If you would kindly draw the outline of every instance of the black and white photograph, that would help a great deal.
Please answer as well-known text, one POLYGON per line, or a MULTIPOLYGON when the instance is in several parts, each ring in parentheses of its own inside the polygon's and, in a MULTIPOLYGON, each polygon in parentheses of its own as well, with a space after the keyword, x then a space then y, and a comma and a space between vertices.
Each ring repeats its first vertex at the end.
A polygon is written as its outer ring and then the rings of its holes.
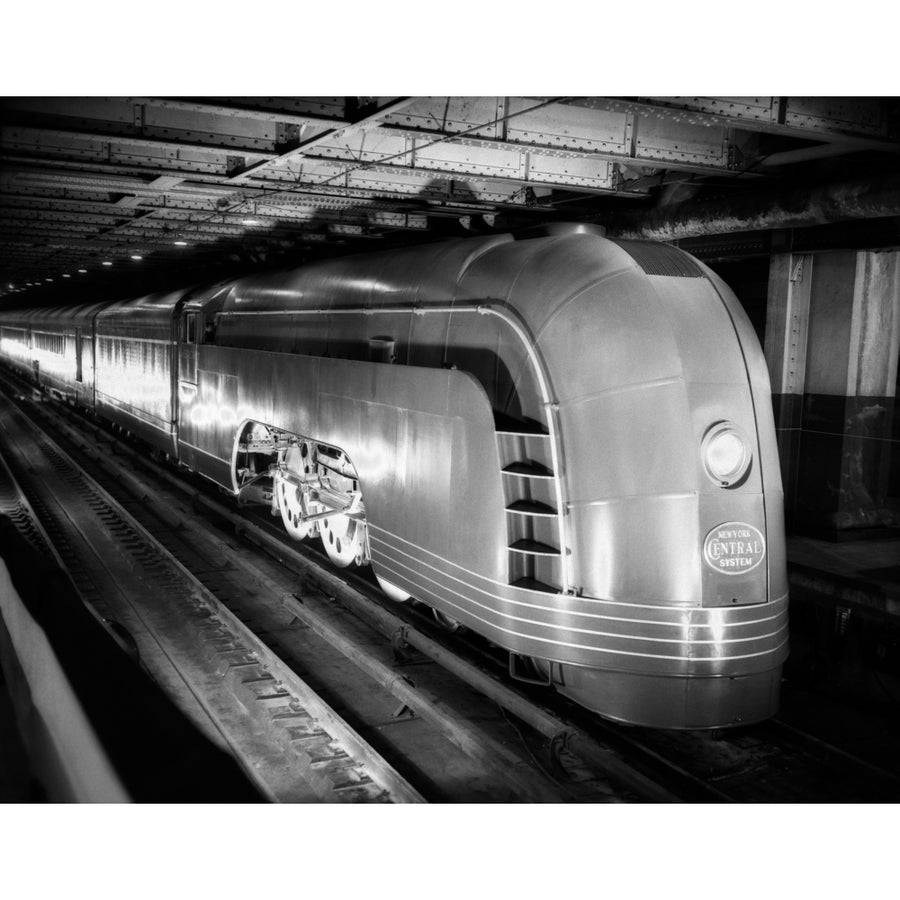
POLYGON ((874 27, 875 76, 840 81, 841 68, 863 69, 870 54, 835 25, 814 74, 784 63, 802 31, 732 20, 670 30, 648 11, 506 9, 534 20, 504 36, 500 12, 463 6, 400 28, 391 11, 239 12, 210 27, 164 3, 147 24, 96 32, 65 10, 3 63, 0 122, 0 847, 29 846, 26 872, 61 851, 86 889, 105 855, 115 859, 109 893, 159 897, 185 872, 184 892, 291 890, 287 878, 344 896, 575 892, 625 897, 685 896, 709 875, 736 897, 754 897, 792 868, 791 891, 859 890, 858 858, 870 853, 888 865, 900 778, 900 87, 880 76, 891 42, 874 27))

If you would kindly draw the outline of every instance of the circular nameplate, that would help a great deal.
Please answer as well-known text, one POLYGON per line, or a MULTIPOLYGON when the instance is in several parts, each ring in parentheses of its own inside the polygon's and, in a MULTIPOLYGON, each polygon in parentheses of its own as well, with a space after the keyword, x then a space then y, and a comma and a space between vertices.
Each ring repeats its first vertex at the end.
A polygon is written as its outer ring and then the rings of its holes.
POLYGON ((765 556, 765 540, 761 532, 755 527, 747 523, 737 522, 729 522, 714 527, 708 534, 704 542, 704 558, 707 564, 718 573, 729 575, 741 575, 753 569, 761 563, 765 556))

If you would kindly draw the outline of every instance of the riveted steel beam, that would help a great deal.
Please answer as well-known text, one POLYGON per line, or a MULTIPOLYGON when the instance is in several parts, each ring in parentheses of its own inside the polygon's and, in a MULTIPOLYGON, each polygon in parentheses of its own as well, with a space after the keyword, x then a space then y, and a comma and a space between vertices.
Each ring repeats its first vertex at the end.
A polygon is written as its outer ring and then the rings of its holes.
POLYGON ((399 216, 410 216, 410 227, 417 230, 424 226, 423 210, 432 215, 435 202, 441 205, 440 214, 458 217, 483 213, 485 209, 473 207, 471 203, 451 200, 443 188, 437 197, 409 199, 386 197, 371 190, 350 191, 329 186, 305 190, 292 186, 289 192, 281 189, 244 189, 238 192, 226 186, 201 185, 185 182, 164 196, 151 190, 153 184, 138 180, 76 176, 71 179, 54 173, 43 178, 40 173, 30 173, 27 180, 0 177, 0 190, 5 204, 13 202, 76 212, 82 209, 105 210, 116 216, 125 211, 108 200, 101 201, 95 196, 73 197, 71 182, 89 185, 105 197, 119 193, 129 192, 142 199, 138 208, 145 211, 151 207, 159 218, 171 218, 175 210, 204 212, 217 211, 240 217, 265 216, 289 219, 308 216, 310 211, 344 210, 362 208, 371 214, 377 212, 388 214, 397 210, 400 203, 399 216), (410 203, 415 203, 415 209, 402 209, 410 203), (21 189, 23 184, 31 186, 28 192, 21 189))
MULTIPOLYGON (((669 168, 678 171, 702 174, 728 174, 727 147, 723 149, 724 139, 717 145, 710 143, 698 145, 691 151, 680 149, 676 141, 670 146, 653 146, 653 141, 644 138, 642 142, 631 142, 630 131, 625 131, 621 142, 601 150, 588 150, 573 148, 561 149, 554 145, 533 140, 494 140, 486 138, 470 137, 453 139, 452 145, 478 149, 496 154, 514 154, 523 162, 527 158, 531 166, 543 167, 544 171, 566 174, 566 165, 555 161, 572 160, 576 170, 585 166, 605 167, 610 163, 625 163, 636 168, 649 169, 669 168)), ((381 131, 424 141, 437 141, 442 133, 396 126, 385 125, 381 131)), ((659 139, 655 144, 664 144, 659 139)))
POLYGON ((125 154, 128 147, 132 153, 142 150, 146 156, 171 155, 179 151, 189 150, 215 156, 238 153, 256 160, 265 159, 274 159, 277 155, 274 149, 239 145, 211 135, 193 139, 112 133, 82 129, 73 129, 12 125, 0 127, 0 148, 8 147, 19 152, 39 149, 42 154, 60 154, 69 153, 81 157, 125 154))
POLYGON ((406 180, 406 176, 439 180, 489 182, 498 185, 496 193, 497 197, 510 197, 516 190, 500 188, 500 184, 517 185, 522 191, 527 187, 538 188, 576 189, 580 192, 606 193, 614 191, 616 183, 608 161, 586 167, 582 170, 576 165, 554 167, 537 159, 532 163, 527 179, 518 174, 520 168, 518 160, 506 167, 500 165, 476 163, 468 159, 462 162, 436 156, 429 159, 420 154, 414 166, 396 161, 382 163, 375 158, 362 164, 351 156, 312 157, 311 161, 333 166, 336 170, 345 172, 353 184, 364 173, 374 172, 396 178, 396 185, 415 183, 406 180))
POLYGON ((305 155, 321 143, 341 137, 358 130, 372 127, 380 123, 385 116, 396 112, 415 102, 415 98, 402 97, 395 100, 354 122, 337 127, 324 129, 314 136, 300 142, 299 146, 288 151, 275 159, 258 163, 228 180, 232 183, 241 183, 250 177, 259 175, 261 169, 271 166, 282 166, 297 158, 305 155))
POLYGON ((794 214, 804 224, 892 209, 889 203, 872 203, 824 197, 792 198, 808 208, 778 207, 778 197, 755 189, 734 193, 735 201, 710 200, 702 185, 740 179, 780 183, 782 192, 793 190, 783 177, 784 166, 807 166, 835 156, 840 164, 855 150, 897 153, 900 106, 892 98, 438 97, 370 98, 167 98, 138 96, 113 98, 0 98, 0 226, 9 239, 37 243, 53 235, 54 247, 47 251, 12 243, 4 244, 3 267, 33 251, 55 260, 82 250, 59 247, 66 240, 87 240, 97 253, 153 240, 162 248, 177 229, 193 229, 210 254, 241 240, 278 248, 294 240, 355 239, 394 229, 424 230, 434 216, 457 218, 513 213, 517 221, 556 219, 562 209, 606 218, 621 230, 665 238, 734 228, 789 227, 794 214), (671 184, 688 180, 703 206, 670 205, 648 216, 620 217, 596 202, 596 197, 676 196, 671 184), (307 231, 332 224, 337 231, 307 231))
POLYGON ((507 98, 500 104, 496 98, 425 98, 402 114, 385 117, 382 129, 436 144, 445 142, 497 152, 529 153, 533 157, 597 161, 625 162, 637 168, 666 168, 690 172, 728 174, 735 166, 727 126, 719 122, 714 129, 687 123, 672 133, 663 132, 652 122, 638 122, 631 108, 594 109, 551 98, 507 98))
POLYGON ((134 97, 127 100, 162 110, 174 110, 198 116, 224 120, 249 120, 267 123, 280 122, 295 125, 320 129, 352 124, 345 116, 345 104, 338 97, 320 102, 309 101, 305 104, 309 111, 301 112, 302 106, 299 101, 260 98, 259 105, 251 102, 253 98, 245 98, 239 103, 180 99, 160 97, 134 97))
MULTIPOLYGON (((167 182, 166 198, 194 196, 200 198, 233 199, 250 202, 264 198, 271 203, 276 196, 279 205, 295 202, 337 202, 333 198, 350 198, 349 202, 385 203, 418 194, 424 202, 440 196, 452 200, 446 187, 429 188, 428 182, 453 180, 453 174, 437 172, 425 174, 413 172, 406 175, 401 171, 347 173, 336 161, 312 163, 304 169, 301 181, 293 171, 267 172, 264 180, 254 180, 237 192, 229 181, 198 180, 197 173, 184 173, 184 182, 167 182)), ((0 169, 0 186, 8 184, 57 187, 68 192, 74 190, 155 196, 161 193, 152 186, 160 179, 149 182, 140 176, 120 174, 116 166, 95 166, 89 173, 66 168, 43 169, 34 165, 32 160, 11 160, 9 164, 0 169)), ((498 184, 496 190, 486 191, 482 197, 470 184, 466 196, 469 205, 461 214, 478 213, 470 207, 475 201, 493 204, 509 203, 512 192, 507 184, 498 184)), ((173 176, 162 176, 174 180, 173 176)))
POLYGON ((146 217, 112 226, 46 219, 30 221, 24 229, 20 219, 0 215, 0 236, 14 242, 44 246, 69 246, 79 248, 87 246, 112 249, 118 246, 145 248, 170 247, 174 238, 194 240, 256 240, 270 242, 282 239, 292 243, 299 233, 322 229, 344 235, 369 235, 379 230, 420 229, 427 225, 424 217, 407 216, 363 215, 310 216, 306 219, 296 219, 291 222, 247 227, 237 221, 227 222, 214 215, 208 218, 189 217, 163 222, 146 217))
POLYGON ((348 104, 343 98, 323 98, 319 101, 313 100, 258 98, 254 101, 234 102, 144 97, 66 98, 15 97, 2 100, 5 123, 53 127, 55 123, 70 130, 173 139, 246 147, 258 151, 273 150, 277 144, 279 126, 315 131, 351 123, 346 117, 348 104))
POLYGON ((730 126, 747 131, 775 134, 817 141, 838 141, 852 144, 857 149, 877 149, 891 151, 897 148, 898 134, 892 132, 883 101, 876 98, 708 97, 636 98, 570 98, 565 103, 587 109, 623 113, 631 112, 644 118, 704 127, 730 126))
POLYGON ((613 190, 614 184, 610 163, 605 159, 587 157, 583 154, 558 155, 554 153, 544 155, 500 141, 453 139, 435 134, 435 140, 430 140, 406 128, 380 127, 368 133, 346 136, 338 141, 330 139, 321 143, 315 154, 307 152, 305 162, 325 164, 329 162, 346 167, 363 169, 378 166, 383 171, 440 173, 445 176, 460 178, 488 178, 510 180, 531 184, 546 184, 564 189, 572 187, 602 191, 613 190))

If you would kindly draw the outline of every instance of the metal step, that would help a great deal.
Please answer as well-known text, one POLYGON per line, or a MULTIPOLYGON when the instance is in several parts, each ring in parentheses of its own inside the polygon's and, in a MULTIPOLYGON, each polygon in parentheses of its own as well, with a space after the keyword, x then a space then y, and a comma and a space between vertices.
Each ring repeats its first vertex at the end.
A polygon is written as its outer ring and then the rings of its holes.
POLYGON ((559 549, 540 542, 527 539, 520 539, 509 545, 508 550, 528 555, 558 557, 561 555, 559 549))
POLYGON ((549 433, 545 426, 538 422, 531 420, 520 420, 495 411, 494 413, 495 423, 495 428, 498 434, 505 434, 538 437, 549 437, 549 433))
POLYGON ((518 477, 534 479, 543 479, 548 480, 553 478, 554 473, 548 468, 536 462, 530 462, 518 461, 510 464, 502 469, 503 474, 518 477))
POLYGON ((553 517, 557 515, 557 511, 548 505, 537 501, 521 499, 515 501, 505 508, 508 512, 519 515, 542 517, 553 517))

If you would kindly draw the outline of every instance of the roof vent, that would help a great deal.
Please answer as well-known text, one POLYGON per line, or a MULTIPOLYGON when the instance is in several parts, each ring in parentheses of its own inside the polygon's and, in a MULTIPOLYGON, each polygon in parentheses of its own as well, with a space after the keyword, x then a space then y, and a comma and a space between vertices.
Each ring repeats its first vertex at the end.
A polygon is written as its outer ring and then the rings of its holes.
POLYGON ((646 274, 651 275, 675 277, 704 277, 703 271, 695 260, 685 252, 668 244, 626 240, 614 240, 615 243, 630 255, 646 274))

